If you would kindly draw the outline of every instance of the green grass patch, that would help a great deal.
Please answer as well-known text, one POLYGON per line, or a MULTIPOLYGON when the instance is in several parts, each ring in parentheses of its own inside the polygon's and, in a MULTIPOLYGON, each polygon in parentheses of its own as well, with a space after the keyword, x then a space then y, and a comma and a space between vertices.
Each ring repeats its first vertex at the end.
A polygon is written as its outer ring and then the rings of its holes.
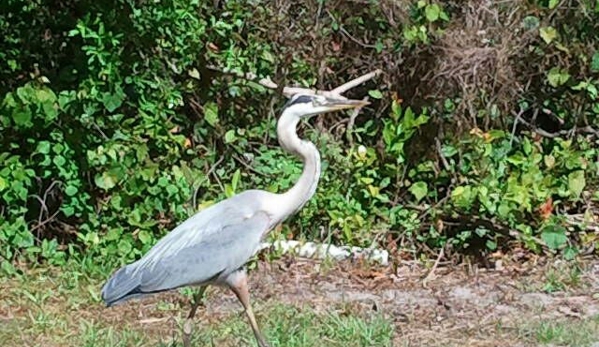
POLYGON ((528 336, 529 340, 533 340, 544 345, 583 347, 590 346, 599 341, 599 315, 590 318, 574 319, 562 319, 558 320, 550 319, 546 319, 531 323, 525 327, 523 331, 524 335, 528 336))

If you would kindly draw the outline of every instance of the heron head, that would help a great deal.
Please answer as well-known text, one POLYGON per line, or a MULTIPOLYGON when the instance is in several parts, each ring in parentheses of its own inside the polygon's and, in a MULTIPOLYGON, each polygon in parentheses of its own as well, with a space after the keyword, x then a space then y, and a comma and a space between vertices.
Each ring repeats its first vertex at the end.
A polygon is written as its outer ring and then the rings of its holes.
POLYGON ((363 107, 364 106, 369 104, 369 102, 364 100, 357 100, 334 98, 321 95, 296 94, 292 96, 283 109, 288 112, 291 112, 301 118, 307 118, 316 115, 339 110, 363 107))

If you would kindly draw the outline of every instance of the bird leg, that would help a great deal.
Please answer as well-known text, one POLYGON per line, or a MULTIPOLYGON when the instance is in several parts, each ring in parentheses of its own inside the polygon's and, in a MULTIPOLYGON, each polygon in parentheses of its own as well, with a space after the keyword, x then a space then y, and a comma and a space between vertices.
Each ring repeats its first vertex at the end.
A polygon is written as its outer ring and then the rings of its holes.
POLYGON ((193 328, 193 319, 199 306, 202 305, 204 295, 207 288, 206 286, 202 286, 199 290, 193 293, 191 310, 185 322, 183 329, 183 347, 190 347, 191 341, 191 335, 193 328))
POLYGON ((243 306, 258 344, 261 347, 269 347, 264 338, 259 328, 254 315, 251 307, 250 300, 249 292, 247 282, 247 276, 244 270, 240 270, 230 275, 227 279, 227 283, 230 288, 235 294, 243 306))

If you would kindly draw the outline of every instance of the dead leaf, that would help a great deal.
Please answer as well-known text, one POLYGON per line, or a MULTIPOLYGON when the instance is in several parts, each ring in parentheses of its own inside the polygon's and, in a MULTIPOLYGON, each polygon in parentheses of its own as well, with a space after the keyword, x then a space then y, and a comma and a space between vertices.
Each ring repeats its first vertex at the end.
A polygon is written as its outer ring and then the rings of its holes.
POLYGON ((549 197, 544 203, 540 205, 539 209, 539 213, 542 219, 546 220, 551 217, 553 209, 553 201, 551 197, 549 197))
POLYGON ((152 324, 167 321, 168 319, 168 317, 164 317, 162 318, 152 318, 144 319, 139 321, 140 324, 152 324))

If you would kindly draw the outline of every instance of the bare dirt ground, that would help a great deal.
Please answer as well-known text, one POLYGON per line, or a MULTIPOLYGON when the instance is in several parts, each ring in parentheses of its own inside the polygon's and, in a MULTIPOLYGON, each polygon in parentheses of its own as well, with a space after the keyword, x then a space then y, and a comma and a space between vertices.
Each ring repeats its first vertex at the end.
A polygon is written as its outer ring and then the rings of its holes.
MULTIPOLYGON (((599 262, 589 262, 576 269, 561 263, 506 266, 499 270, 475 270, 466 267, 436 268, 434 279, 424 280, 430 271, 419 266, 407 264, 396 269, 370 268, 343 263, 329 269, 322 269, 322 265, 311 262, 288 261, 263 266, 252 274, 253 292, 261 301, 275 296, 288 302, 309 303, 313 306, 327 307, 340 302, 359 305, 364 310, 375 310, 381 312, 393 320, 396 326, 394 346, 527 346, 526 326, 540 321, 577 320, 587 319, 599 316, 599 262)), ((222 309, 225 303, 216 301, 209 305, 209 309, 222 309)))

